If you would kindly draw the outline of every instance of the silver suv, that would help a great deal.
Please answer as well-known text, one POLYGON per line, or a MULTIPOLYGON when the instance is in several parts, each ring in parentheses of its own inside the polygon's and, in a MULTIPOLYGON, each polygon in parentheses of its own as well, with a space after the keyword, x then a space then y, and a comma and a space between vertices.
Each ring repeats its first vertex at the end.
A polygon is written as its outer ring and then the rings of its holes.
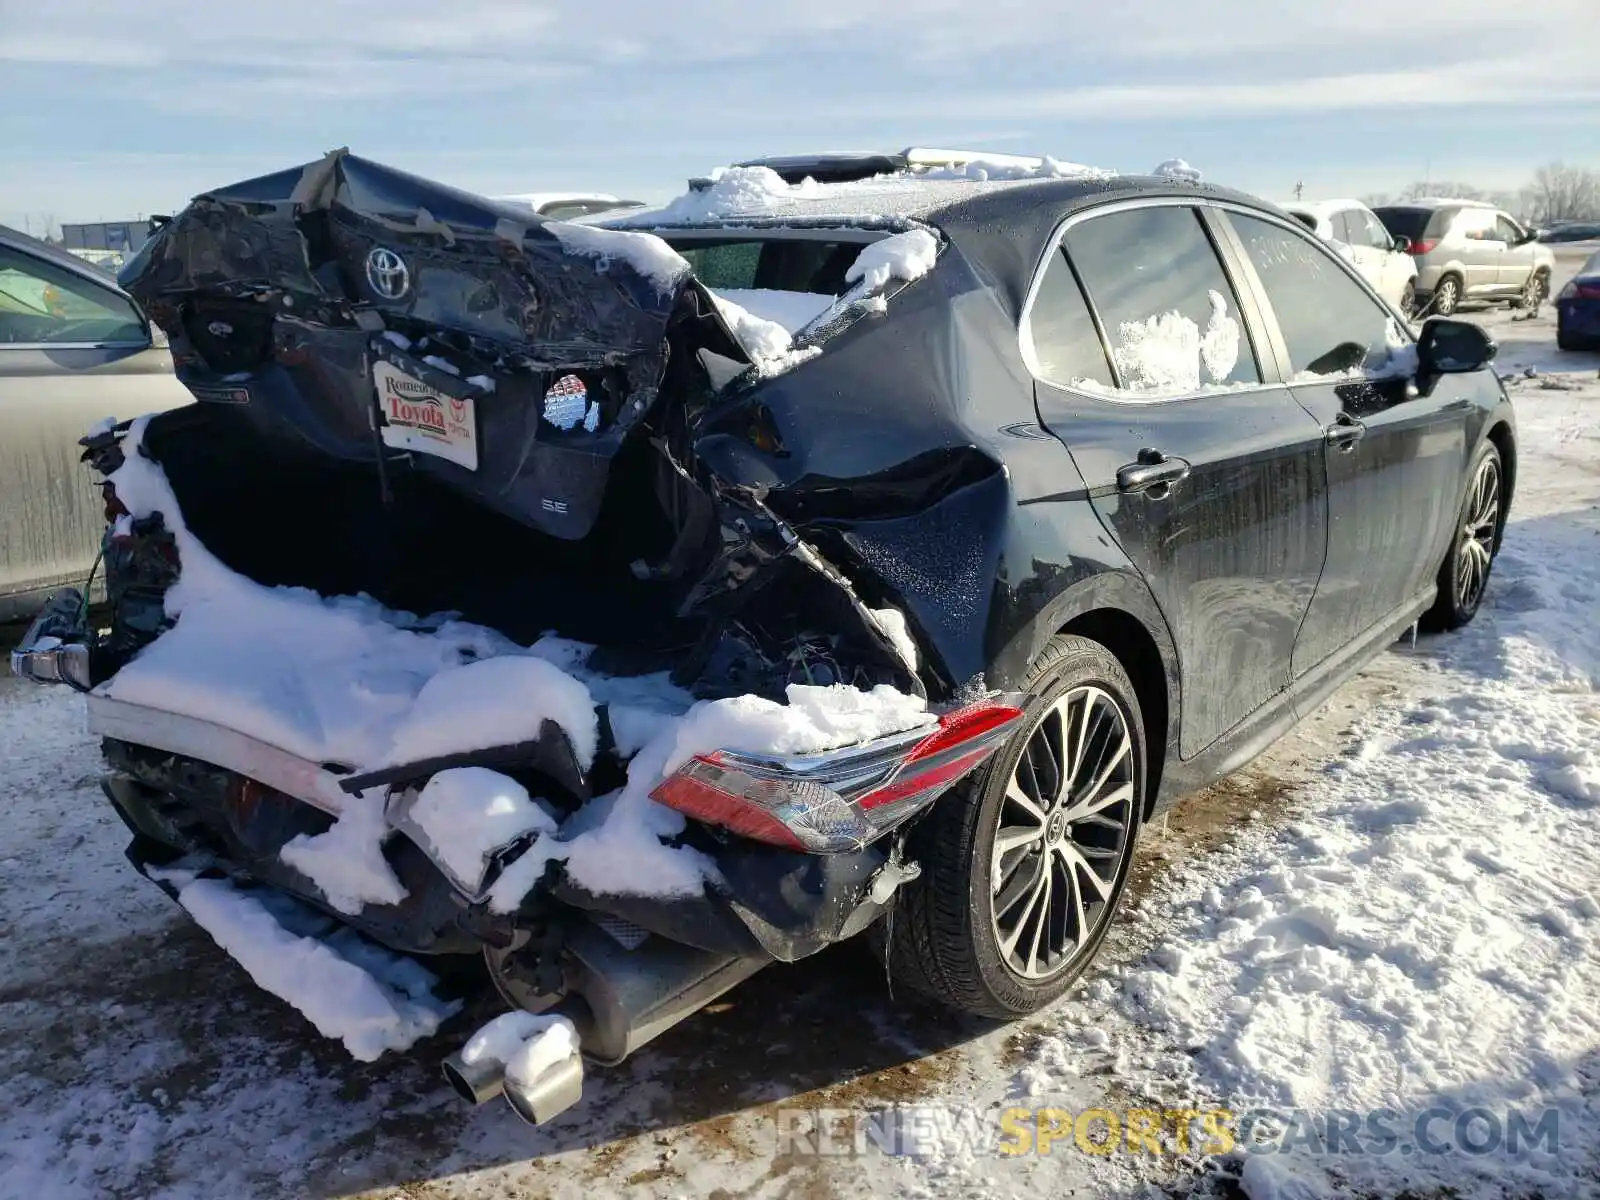
POLYGON ((1548 294, 1554 258, 1549 248, 1537 241, 1535 232, 1521 226, 1505 212, 1484 202, 1426 198, 1373 209, 1392 235, 1407 240, 1417 266, 1416 294, 1419 306, 1432 313, 1449 316, 1463 300, 1508 300, 1520 307, 1535 311, 1548 294))

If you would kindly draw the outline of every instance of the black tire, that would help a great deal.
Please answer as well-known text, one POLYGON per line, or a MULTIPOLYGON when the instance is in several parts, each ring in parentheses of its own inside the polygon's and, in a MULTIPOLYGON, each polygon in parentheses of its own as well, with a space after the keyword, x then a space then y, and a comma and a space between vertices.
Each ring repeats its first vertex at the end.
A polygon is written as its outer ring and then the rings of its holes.
POLYGON ((1450 545, 1437 577, 1438 594, 1435 603, 1421 618, 1421 627, 1432 632, 1459 629, 1471 621, 1479 610, 1503 533, 1505 515, 1503 466, 1499 451, 1492 442, 1485 442, 1474 458, 1450 545))
POLYGON ((1462 286, 1460 278, 1452 274, 1441 277, 1432 294, 1429 307, 1435 315, 1450 316, 1457 310, 1462 298, 1462 286))
MULTIPOLYGON (((1026 716, 1018 731, 973 780, 943 796, 908 836, 908 856, 921 865, 921 877, 901 890, 882 930, 891 980, 914 989, 957 1011, 1010 1020, 1042 1009, 1069 989, 1098 951, 1125 890, 1144 812, 1147 748, 1137 696, 1122 665, 1104 646, 1084 638, 1060 635, 1048 643, 1028 673, 1026 716), (1069 713, 1075 695, 1108 725, 1115 709, 1130 746, 1126 758, 1119 758, 1122 733, 1107 733, 1089 774, 1106 763, 1125 762, 1098 796, 1132 789, 1126 802, 1096 810, 1094 816, 1058 824, 1054 811, 1040 826, 1039 849, 1021 845, 1004 880, 1017 880, 1017 897, 1030 886, 1019 878, 1024 869, 1045 884, 1022 901, 1031 907, 1042 891, 1042 912, 1033 928, 1034 965, 1048 966, 1047 975, 1029 977, 1008 963, 996 910, 1010 886, 997 898, 993 887, 995 841, 1010 803, 1008 789, 1021 771, 1030 773, 1041 743, 1032 739, 1058 729, 1068 738, 1060 705, 1069 713), (1109 874, 1088 865, 1089 857, 1075 859, 1052 848, 1082 837, 1112 839, 1101 827, 1108 821, 1123 821, 1124 831, 1115 849, 1085 845, 1109 874), (1065 938, 1075 929, 1072 950, 1062 949, 1055 963, 1039 963, 1039 943, 1057 931, 1065 938), (1056 916, 1053 885, 1062 879, 1061 913, 1056 916), (1095 891, 1078 872, 1093 870, 1095 891)), ((1096 743, 1094 734, 1079 737, 1080 760, 1087 765, 1096 743)), ((1071 786, 1060 788, 1062 811, 1082 806, 1071 786)), ((1067 758, 1074 757, 1069 743, 1062 743, 1067 758)))
POLYGON ((1417 300, 1415 282, 1408 280, 1403 289, 1399 305, 1401 314, 1409 320, 1417 317, 1419 306, 1417 300))

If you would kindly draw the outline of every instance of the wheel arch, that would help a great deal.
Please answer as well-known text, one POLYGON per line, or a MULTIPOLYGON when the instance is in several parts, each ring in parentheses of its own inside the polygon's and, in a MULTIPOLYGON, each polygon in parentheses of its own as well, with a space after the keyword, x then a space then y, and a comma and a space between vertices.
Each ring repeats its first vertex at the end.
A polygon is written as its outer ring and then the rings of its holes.
POLYGON ((1118 659, 1133 685, 1143 721, 1148 757, 1146 765, 1146 791, 1141 819, 1148 820, 1155 805, 1166 763, 1171 722, 1168 669, 1156 639, 1141 620, 1125 610, 1114 608, 1098 608, 1077 615, 1057 630, 1058 634, 1081 636, 1104 646, 1118 659))
POLYGON ((1515 436, 1509 423, 1501 419, 1492 425, 1486 435, 1487 440, 1494 444, 1500 455, 1502 468, 1501 475, 1501 521, 1502 529, 1507 518, 1515 489, 1517 470, 1517 453, 1515 436))

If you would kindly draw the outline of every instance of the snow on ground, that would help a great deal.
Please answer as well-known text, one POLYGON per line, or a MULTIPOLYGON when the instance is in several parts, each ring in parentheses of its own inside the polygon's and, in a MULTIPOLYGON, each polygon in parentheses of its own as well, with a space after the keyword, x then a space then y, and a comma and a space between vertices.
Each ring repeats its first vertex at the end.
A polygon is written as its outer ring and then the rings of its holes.
MULTIPOLYGON (((289 1197, 448 1200, 504 1195, 1250 1196, 1398 1197, 1576 1197, 1595 1193, 1594 1109, 1600 1098, 1596 795, 1600 470, 1600 355, 1556 353, 1550 311, 1534 322, 1487 313, 1518 410, 1523 455, 1517 504, 1483 612, 1471 629, 1386 654, 1250 768, 1145 831, 1135 900, 1079 991, 1042 1016, 1010 1027, 954 1020, 888 990, 865 947, 849 944, 797 965, 769 968, 617 1069, 590 1070, 583 1103, 544 1129, 527 1129, 500 1103, 469 1111, 439 1081, 434 1064, 498 1011, 482 999, 408 1054, 361 1065, 256 986, 189 919, 121 861, 125 832, 93 784, 100 764, 76 695, 0 679, 0 936, 6 941, 0 974, 0 1195, 35 1197, 289 1197), (963 1136, 1017 1104, 1069 1110, 1190 1107, 1255 1098, 1316 1111, 1393 1106, 1403 1141, 1418 1110, 1439 1101, 1433 1136, 1450 1140, 1454 1112, 1515 1106, 1532 1122, 1547 1103, 1562 1118, 1556 1154, 1320 1155, 1303 1127, 1291 1155, 1083 1153, 1069 1137, 1047 1154, 999 1155, 993 1137, 963 1136), (919 1124, 912 1155, 820 1145, 809 1133, 816 1108, 858 1113, 891 1105, 919 1124)), ((654 694, 636 694, 640 745, 671 730, 654 694)), ((540 655, 575 672, 573 647, 551 644, 540 655)))
POLYGON ((353 1058, 370 1063, 389 1050, 403 1050, 436 1031, 441 1021, 460 1006, 435 1002, 430 990, 435 981, 412 962, 372 944, 363 945, 349 930, 339 930, 332 939, 297 934, 286 928, 266 903, 220 880, 195 878, 179 885, 178 901, 204 930, 245 969, 258 986, 294 1006, 324 1036, 342 1041, 353 1058), (405 972, 415 976, 400 986, 390 986, 382 976, 405 972), (390 968, 380 974, 373 969, 374 960, 390 968))

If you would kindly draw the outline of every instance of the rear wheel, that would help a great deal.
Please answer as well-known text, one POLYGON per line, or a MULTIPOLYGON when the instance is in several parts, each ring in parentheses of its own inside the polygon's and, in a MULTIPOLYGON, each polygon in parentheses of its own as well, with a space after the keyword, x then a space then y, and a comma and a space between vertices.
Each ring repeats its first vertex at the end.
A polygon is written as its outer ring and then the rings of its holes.
POLYGON ((957 1010, 1008 1020, 1036 1011, 1066 992, 1101 946, 1127 882, 1143 810, 1146 746, 1135 692, 1119 662, 1105 647, 1081 637, 1061 636, 1050 642, 1030 673, 1025 722, 974 782, 947 795, 912 832, 907 851, 923 868, 919 879, 902 891, 885 929, 891 977, 957 1010))
POLYGON ((1450 549, 1438 573, 1438 595, 1432 608, 1421 618, 1422 627, 1432 630, 1453 630, 1470 622, 1480 607, 1495 556, 1499 548, 1502 525, 1502 463, 1500 453, 1493 443, 1486 443, 1476 457, 1450 549))
POLYGON ((1461 282, 1455 275, 1447 275, 1441 278, 1432 295, 1430 306, 1434 313, 1441 316, 1451 316, 1458 308, 1461 298, 1461 282))
POLYGON ((1515 303, 1520 308, 1530 313, 1536 313, 1548 294, 1548 280, 1542 271, 1535 270, 1530 276, 1515 303))

